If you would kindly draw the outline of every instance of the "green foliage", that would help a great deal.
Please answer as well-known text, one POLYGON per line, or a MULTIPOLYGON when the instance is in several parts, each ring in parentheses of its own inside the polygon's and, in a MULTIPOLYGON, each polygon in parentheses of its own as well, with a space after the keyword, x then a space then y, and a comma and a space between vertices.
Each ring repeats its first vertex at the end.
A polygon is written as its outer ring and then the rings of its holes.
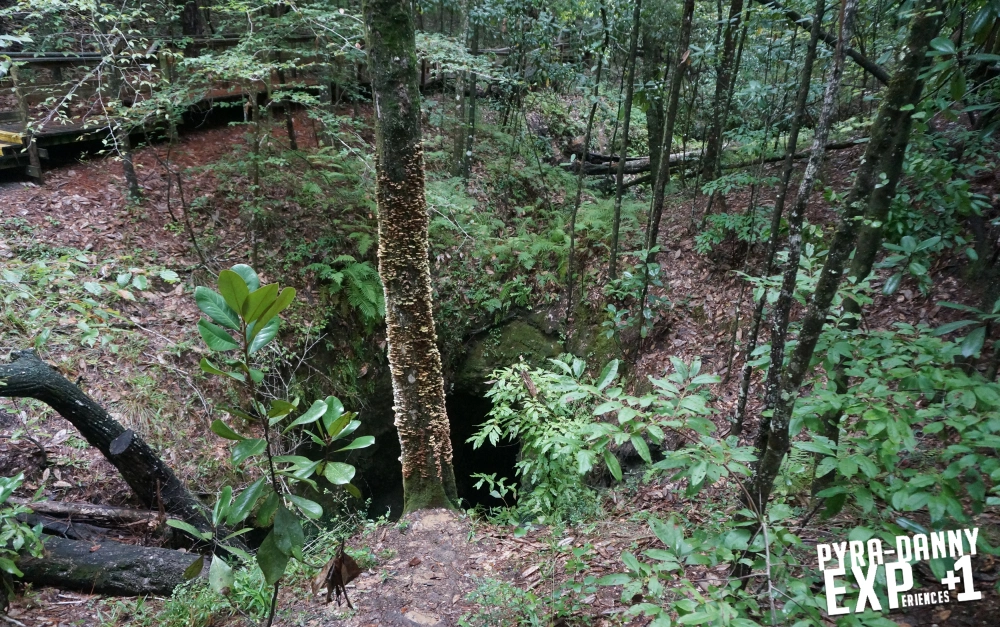
POLYGON ((883 289, 884 295, 893 295, 898 289, 905 273, 916 279, 921 293, 927 294, 931 285, 931 279, 929 273, 929 251, 939 244, 942 238, 938 236, 934 236, 919 242, 912 236, 903 236, 898 245, 886 242, 883 246, 896 254, 889 256, 875 266, 881 268, 903 268, 891 276, 886 282, 883 289))
MULTIPOLYGON (((384 291, 377 269, 367 261, 358 261, 351 255, 341 254, 328 263, 314 263, 303 268, 302 272, 314 272, 319 279, 327 283, 327 289, 331 295, 345 295, 348 304, 359 312, 366 324, 373 324, 383 320, 385 313, 384 291)), ((365 249, 371 244, 367 243, 365 249)))
MULTIPOLYGON (((657 294, 647 293, 645 302, 639 302, 644 292, 644 284, 654 288, 663 288, 660 263, 653 262, 648 264, 639 263, 630 269, 622 271, 621 276, 606 283, 604 291, 609 300, 616 301, 617 305, 609 302, 605 307, 606 320, 601 324, 605 329, 605 335, 609 338, 618 338, 623 331, 638 326, 640 337, 646 338, 659 317, 663 317, 673 304, 667 297, 657 294), (641 308, 641 315, 634 315, 635 308, 641 308), (645 277, 643 270, 645 264, 645 277)), ((645 258, 645 251, 639 251, 638 256, 645 258)), ((654 254, 659 249, 654 247, 654 254)))
POLYGON ((31 513, 30 507, 19 505, 8 505, 7 501, 24 480, 24 473, 19 473, 13 477, 0 477, 0 579, 4 586, 3 597, 0 601, 0 610, 6 608, 9 596, 13 594, 10 576, 20 577, 24 574, 18 569, 15 563, 19 553, 24 553, 36 557, 42 557, 42 544, 40 538, 42 530, 41 522, 32 527, 18 520, 18 517, 31 513))
POLYGON ((695 250, 700 254, 708 254, 729 238, 733 238, 740 243, 753 244, 767 240, 770 236, 771 207, 755 206, 752 211, 735 214, 729 213, 719 213, 706 216, 703 230, 695 236, 695 250))
POLYGON ((968 373, 954 361, 966 351, 965 344, 940 339, 925 326, 897 323, 892 330, 877 332, 855 332, 849 337, 839 337, 833 332, 825 334, 816 352, 831 360, 840 357, 848 359, 847 375, 858 378, 848 393, 840 394, 819 386, 796 409, 791 433, 805 428, 818 432, 818 417, 834 410, 843 413, 839 445, 815 435, 796 446, 821 455, 816 471, 818 477, 837 471, 837 484, 821 493, 831 513, 850 503, 867 515, 884 508, 879 517, 884 521, 899 513, 926 511, 935 530, 966 521, 983 511, 1000 471, 997 454, 1000 444, 1000 385, 983 379, 978 373, 968 373))
MULTIPOLYGON (((375 441, 372 436, 358 437, 346 445, 340 446, 360 425, 354 413, 345 411, 343 404, 333 396, 317 401, 297 416, 299 401, 274 398, 265 404, 259 385, 266 375, 253 356, 275 339, 280 327, 280 313, 293 302, 296 290, 287 287, 279 291, 278 284, 261 285, 256 272, 245 264, 220 272, 216 291, 203 287, 196 288, 195 298, 199 308, 208 318, 199 321, 198 328, 208 348, 220 354, 222 368, 203 357, 201 369, 209 374, 235 380, 243 386, 250 401, 247 409, 227 408, 228 414, 262 430, 263 437, 244 436, 238 428, 217 419, 210 427, 219 436, 236 443, 232 450, 232 461, 237 466, 262 457, 267 473, 234 497, 233 487, 225 486, 220 492, 211 516, 212 531, 201 532, 183 521, 171 520, 167 524, 200 538, 218 542, 223 549, 246 560, 251 559, 243 551, 225 543, 248 531, 249 526, 217 539, 218 532, 244 524, 256 509, 255 525, 270 530, 256 552, 256 562, 268 586, 278 586, 292 558, 302 561, 304 540, 303 521, 322 518, 323 510, 319 504, 284 488, 304 484, 318 490, 314 476, 321 476, 334 485, 341 485, 357 498, 361 493, 350 482, 354 475, 353 465, 328 459, 330 454, 368 447, 375 441), (318 461, 299 455, 275 455, 273 449, 281 442, 277 427, 287 421, 281 435, 294 429, 303 431, 324 454, 318 461)), ((213 560, 209 580, 214 591, 221 592, 231 588, 236 574, 217 552, 213 560)))

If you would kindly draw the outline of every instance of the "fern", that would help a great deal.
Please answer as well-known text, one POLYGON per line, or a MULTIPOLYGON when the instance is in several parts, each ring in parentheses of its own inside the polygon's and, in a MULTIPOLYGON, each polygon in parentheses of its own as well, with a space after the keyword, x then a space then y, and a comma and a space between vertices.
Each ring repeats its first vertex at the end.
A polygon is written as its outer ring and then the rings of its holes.
POLYGON ((358 262, 352 255, 342 254, 328 263, 314 263, 303 268, 303 272, 314 272, 320 280, 328 283, 327 290, 334 295, 344 292, 351 307, 358 311, 366 323, 379 322, 385 315, 385 305, 383 287, 377 271, 368 261, 358 262), (340 265, 339 269, 333 266, 340 265))

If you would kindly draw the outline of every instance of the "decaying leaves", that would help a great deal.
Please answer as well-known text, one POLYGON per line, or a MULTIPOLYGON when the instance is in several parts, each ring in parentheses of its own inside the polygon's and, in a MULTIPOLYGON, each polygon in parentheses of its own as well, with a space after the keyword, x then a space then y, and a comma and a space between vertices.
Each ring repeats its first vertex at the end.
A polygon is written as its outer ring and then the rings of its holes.
POLYGON ((360 575, 362 570, 351 556, 345 553, 345 542, 342 542, 335 557, 328 562, 314 579, 312 583, 312 590, 314 595, 319 593, 322 588, 327 588, 326 600, 328 604, 335 595, 339 607, 342 592, 349 609, 354 609, 347 595, 346 585, 360 575))

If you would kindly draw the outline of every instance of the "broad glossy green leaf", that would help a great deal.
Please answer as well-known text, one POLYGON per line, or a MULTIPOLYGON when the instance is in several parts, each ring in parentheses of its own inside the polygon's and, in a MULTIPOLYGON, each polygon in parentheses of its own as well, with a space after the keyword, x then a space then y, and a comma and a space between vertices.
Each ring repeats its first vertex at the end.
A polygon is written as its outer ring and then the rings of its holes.
POLYGON ((249 294, 249 290, 245 281, 239 274, 230 270, 224 270, 219 274, 218 283, 219 291, 230 308, 235 311, 245 313, 243 308, 249 294))
POLYGON ((218 435, 226 439, 237 441, 242 441, 246 439, 245 437, 239 434, 221 420, 215 419, 210 426, 211 430, 218 435))
POLYGON ((209 288, 200 286, 195 289, 195 299, 198 306, 201 311, 218 324, 233 330, 240 330, 240 320, 238 314, 228 305, 223 297, 209 288))
POLYGON ((360 491, 357 487, 350 483, 344 485, 344 488, 354 497, 358 499, 362 499, 362 495, 360 491))
POLYGON ((602 371, 595 384, 598 390, 602 390, 612 383, 617 376, 619 363, 617 359, 616 359, 609 362, 602 371))
POLYGON ((276 282, 262 287, 251 293, 246 302, 245 307, 246 313, 244 318, 248 324, 257 321, 260 316, 275 302, 279 287, 276 282))
POLYGON ((356 470, 352 465, 340 462, 329 462, 324 469, 324 477, 334 485, 343 485, 349 483, 354 477, 356 470))
POLYGON ((964 340, 961 345, 961 354, 965 357, 969 357, 978 353, 984 344, 986 327, 980 326, 972 331, 964 340))
POLYGON ((261 477, 241 492, 234 502, 226 519, 226 525, 231 526, 243 522, 249 515, 264 492, 265 488, 266 477, 261 477))
POLYGON ((187 522, 175 519, 169 519, 166 521, 168 526, 178 529, 187 533, 193 537, 203 539, 210 539, 212 534, 209 532, 203 532, 187 522))
POLYGON ((297 405, 282 399, 275 399, 271 404, 267 414, 268 418, 278 418, 286 416, 296 409, 297 405))
POLYGON ((212 515, 212 524, 214 528, 220 526, 227 516, 229 512, 232 501, 232 486, 226 485, 222 490, 213 510, 212 515))
MULTIPOLYGON (((322 417, 323 428, 332 436, 337 434, 343 426, 335 430, 331 430, 331 426, 344 415, 345 409, 343 404, 336 396, 328 396, 325 400, 327 406, 327 410, 322 417)), ((342 424, 347 425, 346 421, 342 424)))
POLYGON ((237 264, 232 267, 231 270, 241 276, 244 280, 247 287, 250 292, 257 290, 260 286, 259 278, 256 272, 249 265, 243 264, 237 264))
POLYGON ((310 519, 319 519, 323 513, 322 507, 317 503, 309 499, 295 495, 290 494, 286 497, 310 519))
POLYGON ((246 439, 242 441, 233 448, 232 455, 232 460, 234 464, 239 464, 248 458, 263 453, 266 448, 266 440, 258 438, 246 439))
POLYGON ((213 363, 205 358, 202 358, 200 365, 201 370, 209 374, 225 376, 232 378, 241 382, 245 382, 245 377, 242 373, 231 371, 224 371, 215 366, 213 363))
POLYGON ((235 574, 232 568, 216 553, 212 560, 209 572, 209 587, 216 593, 224 595, 228 594, 231 590, 235 582, 235 574))
POLYGON ((207 346, 214 351, 227 351, 239 348, 240 346, 234 338, 227 332, 219 326, 201 318, 198 323, 198 328, 201 335, 207 346))
POLYGON ((282 431, 286 433, 292 428, 299 425, 310 424, 320 418, 327 411, 327 406, 325 402, 321 400, 317 400, 301 415, 293 421, 282 431))
POLYGON ((264 574, 266 583, 270 586, 274 585, 283 575, 285 571, 289 560, 289 556, 281 551, 277 545, 274 531, 272 530, 265 538, 258 550, 256 558, 263 574, 264 574))
POLYGON ((375 440, 374 436, 362 436, 357 438, 350 444, 335 451, 338 452, 366 448, 374 444, 375 440))
POLYGON ((274 318, 262 328, 258 334, 256 328, 252 334, 253 338, 249 350, 249 354, 253 354, 266 346, 277 335, 280 325, 280 318, 274 318))
POLYGON ((296 293, 295 288, 285 287, 273 302, 259 317, 256 321, 255 328, 251 335, 251 339, 258 333, 257 329, 267 325, 273 319, 291 304, 295 297, 296 293))
POLYGON ((263 502, 258 512, 256 519, 256 523, 258 527, 267 527, 271 525, 279 502, 278 495, 272 490, 270 490, 263 502))
POLYGON ((203 570, 205 558, 204 555, 199 555, 199 557, 186 568, 182 576, 185 581, 193 579, 199 576, 203 570))
POLYGON ((304 535, 300 519, 280 503, 275 515, 273 531, 277 548, 287 555, 296 557, 301 559, 301 552, 304 541, 304 535))
POLYGON ((652 464, 651 455, 648 446, 641 436, 637 435, 634 435, 629 439, 642 459, 648 464, 652 464))

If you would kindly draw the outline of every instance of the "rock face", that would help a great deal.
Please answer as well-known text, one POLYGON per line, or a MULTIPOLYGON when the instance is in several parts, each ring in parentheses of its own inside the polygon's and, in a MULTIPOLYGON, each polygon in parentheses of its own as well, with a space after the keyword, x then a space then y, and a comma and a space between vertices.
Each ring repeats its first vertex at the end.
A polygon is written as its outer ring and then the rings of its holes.
POLYGON ((488 334, 481 335, 470 344, 465 360, 445 386, 449 393, 484 394, 488 388, 487 382, 493 370, 513 365, 523 358, 525 364, 532 367, 542 365, 550 358, 557 357, 562 351, 559 337, 550 330, 548 320, 540 314, 524 319, 517 319, 488 334))

